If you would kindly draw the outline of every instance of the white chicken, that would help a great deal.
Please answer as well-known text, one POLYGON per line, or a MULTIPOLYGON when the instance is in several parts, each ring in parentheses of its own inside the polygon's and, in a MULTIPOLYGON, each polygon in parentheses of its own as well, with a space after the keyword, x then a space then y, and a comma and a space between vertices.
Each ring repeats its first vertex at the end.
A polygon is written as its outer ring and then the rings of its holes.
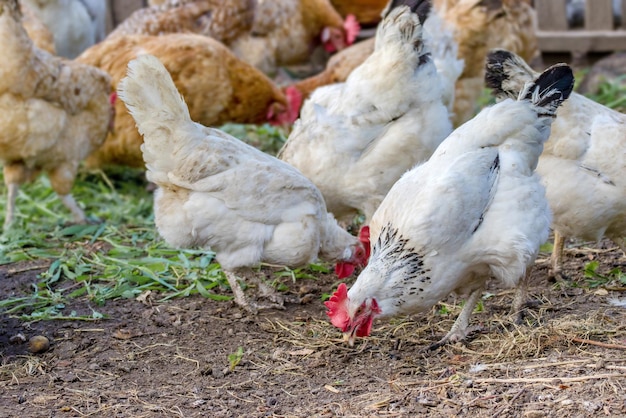
MULTIPOLYGON (((411 0, 405 5, 400 1, 392 2, 383 14, 383 20, 377 29, 375 51, 349 75, 346 82, 317 88, 306 102, 279 157, 302 171, 322 192, 328 208, 340 221, 350 222, 359 211, 364 214, 366 224, 394 182, 405 172, 419 162, 426 160, 452 129, 445 101, 451 98, 445 91, 444 83, 431 58, 430 50, 423 40, 423 23, 430 9, 430 2, 422 0, 411 0)), ((451 92, 455 83, 446 82, 451 92)))
MULTIPOLYGON (((346 339, 353 345, 355 337, 370 335, 373 318, 423 312, 453 292, 470 293, 462 311, 449 333, 431 348, 465 337, 471 314, 490 276, 506 287, 516 286, 536 258, 540 245, 548 238, 550 214, 543 187, 534 171, 558 105, 567 98, 573 87, 573 74, 568 66, 561 64, 548 69, 533 83, 528 83, 520 93, 518 100, 510 99, 485 109, 446 138, 428 161, 407 172, 392 188, 373 217, 370 226, 373 249, 369 262, 349 291, 343 283, 326 304, 332 324, 341 329, 346 339)), ((515 300, 515 310, 526 300, 515 300)))
POLYGON ((224 271, 238 304, 252 313, 261 308, 282 306, 281 296, 256 277, 250 277, 273 304, 261 305, 247 299, 238 284, 236 272, 263 262, 292 266, 306 265, 319 257, 326 260, 365 264, 365 251, 358 239, 339 227, 335 219, 326 210, 322 195, 314 185, 293 167, 238 140, 217 129, 208 128, 192 121, 187 107, 164 66, 155 56, 145 54, 128 63, 128 76, 119 83, 119 96, 128 108, 144 138, 142 150, 147 169, 147 178, 158 186, 154 200, 155 221, 160 235, 171 245, 178 247, 201 247, 213 250, 224 271))
MULTIPOLYGON (((562 276, 563 253, 565 237, 599 241, 604 235, 612 240, 626 253, 626 116, 579 94, 573 93, 569 99, 558 111, 556 120, 552 126, 550 137, 539 160, 537 171, 541 176, 550 207, 553 213, 554 245, 551 261, 553 275, 562 276)), ((492 88, 497 98, 501 99, 512 96, 515 90, 537 75, 521 57, 504 50, 494 50, 489 54, 487 62, 488 87, 492 88)))
POLYGON ((68 58, 74 58, 87 48, 105 38, 106 8, 106 2, 102 0, 19 0, 27 5, 54 35, 56 53, 60 56, 68 58))

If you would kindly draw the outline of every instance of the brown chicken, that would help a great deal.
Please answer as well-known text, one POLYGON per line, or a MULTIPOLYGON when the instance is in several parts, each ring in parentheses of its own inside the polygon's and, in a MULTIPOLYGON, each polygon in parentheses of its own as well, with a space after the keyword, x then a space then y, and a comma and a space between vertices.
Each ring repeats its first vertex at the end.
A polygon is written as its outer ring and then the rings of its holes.
POLYGON ((22 24, 30 38, 37 47, 52 54, 56 54, 54 43, 54 35, 36 15, 29 7, 24 4, 20 4, 22 15, 22 24))
POLYGON ((292 85, 295 89, 301 93, 304 99, 309 97, 313 91, 319 87, 335 83, 344 82, 352 71, 366 60, 371 55, 374 50, 374 44, 375 38, 372 38, 356 43, 331 56, 326 65, 325 70, 320 73, 297 82, 292 85))
MULTIPOLYGON (((490 48, 501 47, 515 52, 528 60, 532 60, 538 53, 536 38, 534 32, 535 13, 528 1, 504 0, 433 0, 437 13, 441 16, 448 28, 454 32, 454 37, 458 45, 458 57, 464 61, 464 69, 456 83, 453 113, 453 122, 456 127, 469 119, 477 112, 478 99, 484 87, 484 62, 490 48)), ((306 98, 318 87, 332 83, 345 81, 348 75, 369 56, 374 49, 374 37, 358 43, 334 55, 328 62, 325 70, 319 74, 295 83, 293 86, 306 98)))
POLYGON ((493 48, 503 48, 518 54, 529 62, 539 54, 535 32, 536 14, 529 0, 433 0, 434 5, 440 12, 444 19, 455 32, 455 37, 459 46, 459 58, 464 59, 464 70, 456 85, 453 123, 457 126, 470 119, 478 110, 478 100, 484 88, 484 65, 487 54, 493 48))
POLYGON ((106 73, 96 68, 57 57, 35 47, 21 23, 22 15, 17 0, 0 0, 0 37, 2 44, 0 51, 0 151, 0 160, 4 166, 4 180, 8 189, 8 201, 5 222, 6 227, 14 220, 17 192, 20 185, 35 178, 41 172, 47 173, 52 187, 72 213, 76 222, 84 222, 87 218, 70 193, 80 161, 102 144, 109 126, 111 115, 109 102, 110 88, 110 78, 106 73))
POLYGON ((334 7, 343 17, 351 14, 355 16, 358 21, 363 25, 376 25, 381 19, 381 13, 387 4, 388 0, 331 0, 331 2, 334 7))
MULTIPOLYGON (((262 123, 268 121, 268 115, 276 117, 287 109, 287 100, 279 88, 264 74, 235 57, 229 49, 213 39, 195 34, 169 34, 161 36, 134 35, 107 39, 84 52, 78 60, 106 71, 111 75, 113 88, 117 89, 117 84, 125 75, 128 62, 142 54, 153 54, 161 60, 171 74, 178 89, 185 98, 193 118, 204 125, 213 126, 229 122, 240 123, 262 123)), ((144 166, 141 150, 142 139, 124 105, 118 101, 116 105, 116 115, 114 129, 108 135, 104 145, 87 159, 87 166, 93 168, 116 164, 140 167, 144 166)))
POLYGON ((108 36, 109 38, 134 34, 152 35, 156 36, 171 33, 195 33, 209 36, 225 44, 232 42, 238 37, 249 32, 252 28, 256 4, 256 0, 166 0, 156 5, 136 10, 115 28, 108 36))
POLYGON ((129 34, 161 35, 167 33, 186 31, 213 37, 231 48, 239 58, 268 74, 274 74, 278 66, 291 65, 307 62, 314 47, 322 43, 328 52, 340 50, 353 43, 359 28, 354 16, 349 16, 344 20, 334 9, 328 0, 278 0, 268 1, 246 0, 167 0, 161 5, 137 10, 109 36, 129 34))

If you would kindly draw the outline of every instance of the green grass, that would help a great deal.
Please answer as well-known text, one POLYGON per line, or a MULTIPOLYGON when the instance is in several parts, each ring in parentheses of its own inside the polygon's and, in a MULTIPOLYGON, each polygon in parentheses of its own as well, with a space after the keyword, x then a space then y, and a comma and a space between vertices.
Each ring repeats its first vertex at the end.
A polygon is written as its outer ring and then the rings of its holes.
MULTIPOLYGON (((32 293, 28 295, 1 295, 0 311, 29 320, 54 319, 70 319, 91 320, 103 317, 96 309, 110 299, 138 297, 146 292, 151 292, 159 301, 196 294, 215 300, 231 300, 227 283, 219 265, 214 260, 214 252, 199 250, 177 250, 170 247, 159 237, 154 225, 152 195, 147 189, 143 170, 120 168, 97 174, 80 173, 71 192, 90 218, 90 225, 71 225, 69 212, 51 189, 47 177, 42 176, 32 183, 21 187, 17 201, 17 214, 15 223, 0 235, 0 265, 22 262, 17 267, 31 264, 49 266, 32 285, 32 293), (66 308, 71 300, 81 297, 91 308, 91 312, 78 314, 66 308)), ((286 139, 281 130, 266 125, 258 127, 238 125, 230 125, 224 130, 270 153, 276 153, 286 139)), ((312 272, 327 271, 324 266, 312 265, 310 269, 286 270, 277 272, 277 279, 286 274, 294 280, 313 277, 312 272)), ((4 220, 6 205, 6 188, 0 185, 0 221, 4 220)))
MULTIPOLYGON (((214 254, 209 251, 171 249, 156 233, 152 211, 152 198, 146 187, 142 172, 135 172, 135 179, 126 173, 119 179, 111 180, 103 175, 80 174, 73 190, 76 198, 92 218, 92 224, 66 226, 69 219, 69 213, 51 190, 46 177, 40 177, 37 181, 22 188, 17 200, 18 216, 15 224, 0 236, 0 264, 23 262, 49 263, 48 270, 39 275, 39 281, 33 285, 33 294, 27 297, 10 297, 0 302, 0 307, 10 314, 19 314, 25 319, 49 319, 56 318, 97 319, 100 315, 95 311, 90 315, 75 316, 65 311, 64 307, 70 299, 85 297, 90 306, 101 306, 110 298, 134 298, 148 291, 156 292, 161 300, 194 294, 200 294, 208 298, 222 300, 231 298, 214 292, 216 287, 225 287, 225 280, 218 264, 214 262, 214 254)), ((0 210, 4 213, 6 201, 4 194, 0 202, 0 210)))
POLYGON ((585 265, 584 272, 585 280, 590 288, 594 288, 604 286, 613 283, 619 286, 623 286, 626 285, 626 273, 622 272, 620 268, 614 268, 607 273, 603 274, 598 271, 600 264, 598 261, 591 261, 585 265))
POLYGON ((626 112, 626 75, 624 75, 613 82, 604 82, 600 85, 597 93, 589 96, 591 98, 596 101, 621 112, 626 112))

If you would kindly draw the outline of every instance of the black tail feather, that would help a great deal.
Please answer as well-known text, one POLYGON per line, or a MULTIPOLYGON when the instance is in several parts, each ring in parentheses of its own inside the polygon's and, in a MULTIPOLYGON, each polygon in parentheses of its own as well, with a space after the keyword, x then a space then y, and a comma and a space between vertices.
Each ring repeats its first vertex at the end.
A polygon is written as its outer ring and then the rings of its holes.
POLYGON ((517 95, 518 92, 511 92, 506 90, 503 86, 509 78, 509 76, 505 70, 504 62, 514 60, 514 55, 509 51, 502 49, 491 50, 486 59, 485 83, 486 87, 492 89, 492 94, 497 97, 503 95, 517 95))
POLYGON ((553 114, 561 103, 569 97, 574 87, 574 76, 571 68, 565 64, 557 64, 550 67, 543 72, 528 89, 524 98, 532 101, 534 105, 548 110, 548 113, 553 114))
POLYGON ((383 19, 388 15, 390 11, 397 7, 404 5, 408 6, 412 12, 417 14, 419 18, 421 25, 426 20, 430 12, 432 6, 430 0, 390 0, 390 2, 385 9, 382 16, 383 19))

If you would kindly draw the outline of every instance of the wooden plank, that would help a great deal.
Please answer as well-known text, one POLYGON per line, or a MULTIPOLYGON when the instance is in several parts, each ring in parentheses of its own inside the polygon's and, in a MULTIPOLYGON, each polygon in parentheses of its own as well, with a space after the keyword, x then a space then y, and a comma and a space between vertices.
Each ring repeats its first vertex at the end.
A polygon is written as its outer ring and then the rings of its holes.
POLYGON ((613 29, 613 23, 612 0, 586 0, 585 11, 585 30, 609 30, 613 29))
POLYGON ((566 32, 558 31, 537 31, 537 38, 539 50, 543 52, 612 52, 616 50, 623 50, 626 43, 626 30, 601 31, 571 30, 566 32))
POLYGON ((560 31, 558 30, 566 31, 568 28, 568 24, 565 11, 566 0, 535 0, 535 8, 537 12, 538 26, 540 30, 555 31, 560 31))

